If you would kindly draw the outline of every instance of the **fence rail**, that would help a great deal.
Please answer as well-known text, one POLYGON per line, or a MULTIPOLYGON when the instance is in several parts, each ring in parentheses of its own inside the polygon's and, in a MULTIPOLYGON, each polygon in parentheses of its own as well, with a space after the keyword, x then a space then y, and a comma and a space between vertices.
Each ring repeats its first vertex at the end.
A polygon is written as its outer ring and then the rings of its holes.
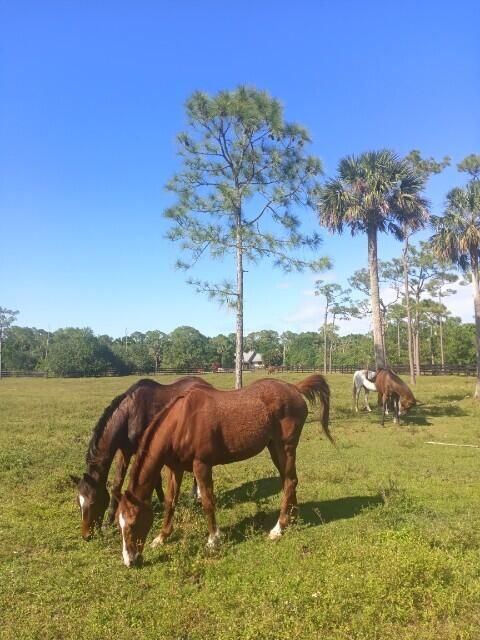
MULTIPOLYGON (((154 370, 134 371, 126 373, 111 369, 100 372, 92 373, 67 372, 60 376, 49 376, 47 372, 37 371, 2 371, 1 378, 16 377, 31 377, 36 378, 59 377, 69 378, 90 377, 117 377, 127 375, 146 375, 150 376, 161 375, 178 375, 220 373, 233 373, 235 369, 213 369, 209 366, 192 368, 187 367, 171 368, 160 368, 156 371, 154 370)), ((418 375, 425 376, 453 375, 462 376, 476 376, 476 364, 447 364, 443 365, 422 364, 418 375)), ((244 372, 253 371, 259 371, 271 374, 295 372, 306 373, 323 373, 323 367, 311 367, 297 366, 285 367, 279 366, 260 368, 244 369, 244 372)), ((353 374, 356 370, 365 368, 365 365, 339 365, 331 367, 330 373, 353 374)), ((392 367, 399 375, 409 375, 409 365, 397 365, 392 367)))

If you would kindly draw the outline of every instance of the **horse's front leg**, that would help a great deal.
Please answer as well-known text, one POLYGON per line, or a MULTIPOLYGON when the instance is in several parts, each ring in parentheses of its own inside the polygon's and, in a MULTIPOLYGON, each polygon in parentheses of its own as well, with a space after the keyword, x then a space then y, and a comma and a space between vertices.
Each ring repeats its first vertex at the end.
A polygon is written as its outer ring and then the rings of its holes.
POLYGON ((183 469, 177 468, 173 469, 167 468, 167 493, 165 497, 164 508, 164 518, 160 534, 152 541, 151 546, 154 547, 164 543, 171 534, 173 530, 173 519, 175 508, 177 503, 183 476, 183 469))
POLYGON ((398 397, 394 397, 393 400, 393 401, 394 423, 398 423, 399 425, 399 401, 398 397))
POLYGON ((159 501, 162 505, 164 502, 165 498, 163 490, 162 482, 162 478, 161 474, 159 474, 159 478, 157 483, 155 487, 155 491, 157 495, 159 501))
POLYGON ((119 450, 116 456, 116 468, 112 486, 111 498, 107 518, 107 522, 109 525, 113 524, 120 499, 122 486, 131 457, 132 456, 123 450, 119 450))
POLYGON ((212 467, 196 459, 193 465, 193 472, 200 490, 202 506, 205 512, 207 519, 207 523, 209 534, 207 547, 214 548, 220 539, 220 532, 216 524, 215 511, 215 501, 213 489, 212 467))
POLYGON ((201 502, 201 492, 195 476, 193 476, 193 482, 191 492, 191 497, 195 500, 199 502, 201 502))
POLYGON ((384 392, 382 399, 382 419, 381 424, 382 428, 384 426, 386 409, 388 401, 388 395, 385 393, 384 392))

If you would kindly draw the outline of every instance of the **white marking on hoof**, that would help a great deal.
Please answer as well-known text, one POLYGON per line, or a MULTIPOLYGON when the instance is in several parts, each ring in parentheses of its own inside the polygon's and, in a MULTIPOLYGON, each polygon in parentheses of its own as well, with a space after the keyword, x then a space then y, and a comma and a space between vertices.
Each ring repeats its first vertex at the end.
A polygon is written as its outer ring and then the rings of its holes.
POLYGON ((219 543, 221 538, 221 533, 218 527, 214 534, 210 534, 206 545, 209 549, 215 548, 219 543))
POLYGON ((160 534, 150 543, 151 548, 155 548, 161 545, 165 544, 165 539, 164 539, 162 534, 160 534))
POLYGON ((270 531, 269 535, 269 539, 271 540, 275 540, 279 539, 282 535, 282 529, 278 520, 277 523, 274 528, 270 531))

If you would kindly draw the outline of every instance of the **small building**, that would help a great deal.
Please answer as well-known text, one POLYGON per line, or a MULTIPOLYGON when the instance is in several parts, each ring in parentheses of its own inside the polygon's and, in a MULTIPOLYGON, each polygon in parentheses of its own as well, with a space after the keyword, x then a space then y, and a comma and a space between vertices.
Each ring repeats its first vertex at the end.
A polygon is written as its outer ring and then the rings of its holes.
POLYGON ((262 368, 264 367, 262 355, 253 350, 243 353, 243 368, 247 369, 262 368))

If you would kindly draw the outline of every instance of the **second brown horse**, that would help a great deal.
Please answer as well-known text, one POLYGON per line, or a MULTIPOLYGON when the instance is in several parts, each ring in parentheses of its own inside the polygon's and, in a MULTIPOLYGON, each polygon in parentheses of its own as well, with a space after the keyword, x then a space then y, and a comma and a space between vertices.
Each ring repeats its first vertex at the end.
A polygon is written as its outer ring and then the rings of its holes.
POLYGON ((382 368, 378 370, 374 379, 374 383, 379 394, 379 401, 382 405, 382 418, 381 423, 384 427, 386 409, 390 403, 393 406, 394 423, 399 421, 399 417, 405 415, 411 407, 418 404, 412 392, 408 386, 392 369, 386 368, 382 368))
POLYGON ((323 406, 321 423, 326 436, 333 442, 328 426, 330 393, 328 384, 321 375, 313 375, 295 385, 277 380, 260 380, 241 390, 225 391, 203 388, 195 389, 175 400, 151 422, 142 439, 132 471, 130 484, 119 505, 118 518, 123 540, 123 559, 126 566, 141 564, 144 544, 153 522, 151 499, 161 468, 165 465, 170 469, 163 524, 160 535, 153 541, 152 546, 163 543, 173 531, 172 521, 184 471, 193 471, 201 491, 202 505, 206 514, 209 532, 208 545, 213 546, 218 541, 220 533, 216 525, 212 475, 212 467, 254 457, 267 446, 273 462, 278 469, 283 486, 283 494, 278 522, 270 532, 270 539, 278 538, 288 523, 291 510, 296 507, 296 450, 308 410, 304 397, 313 402, 320 400, 323 406))

